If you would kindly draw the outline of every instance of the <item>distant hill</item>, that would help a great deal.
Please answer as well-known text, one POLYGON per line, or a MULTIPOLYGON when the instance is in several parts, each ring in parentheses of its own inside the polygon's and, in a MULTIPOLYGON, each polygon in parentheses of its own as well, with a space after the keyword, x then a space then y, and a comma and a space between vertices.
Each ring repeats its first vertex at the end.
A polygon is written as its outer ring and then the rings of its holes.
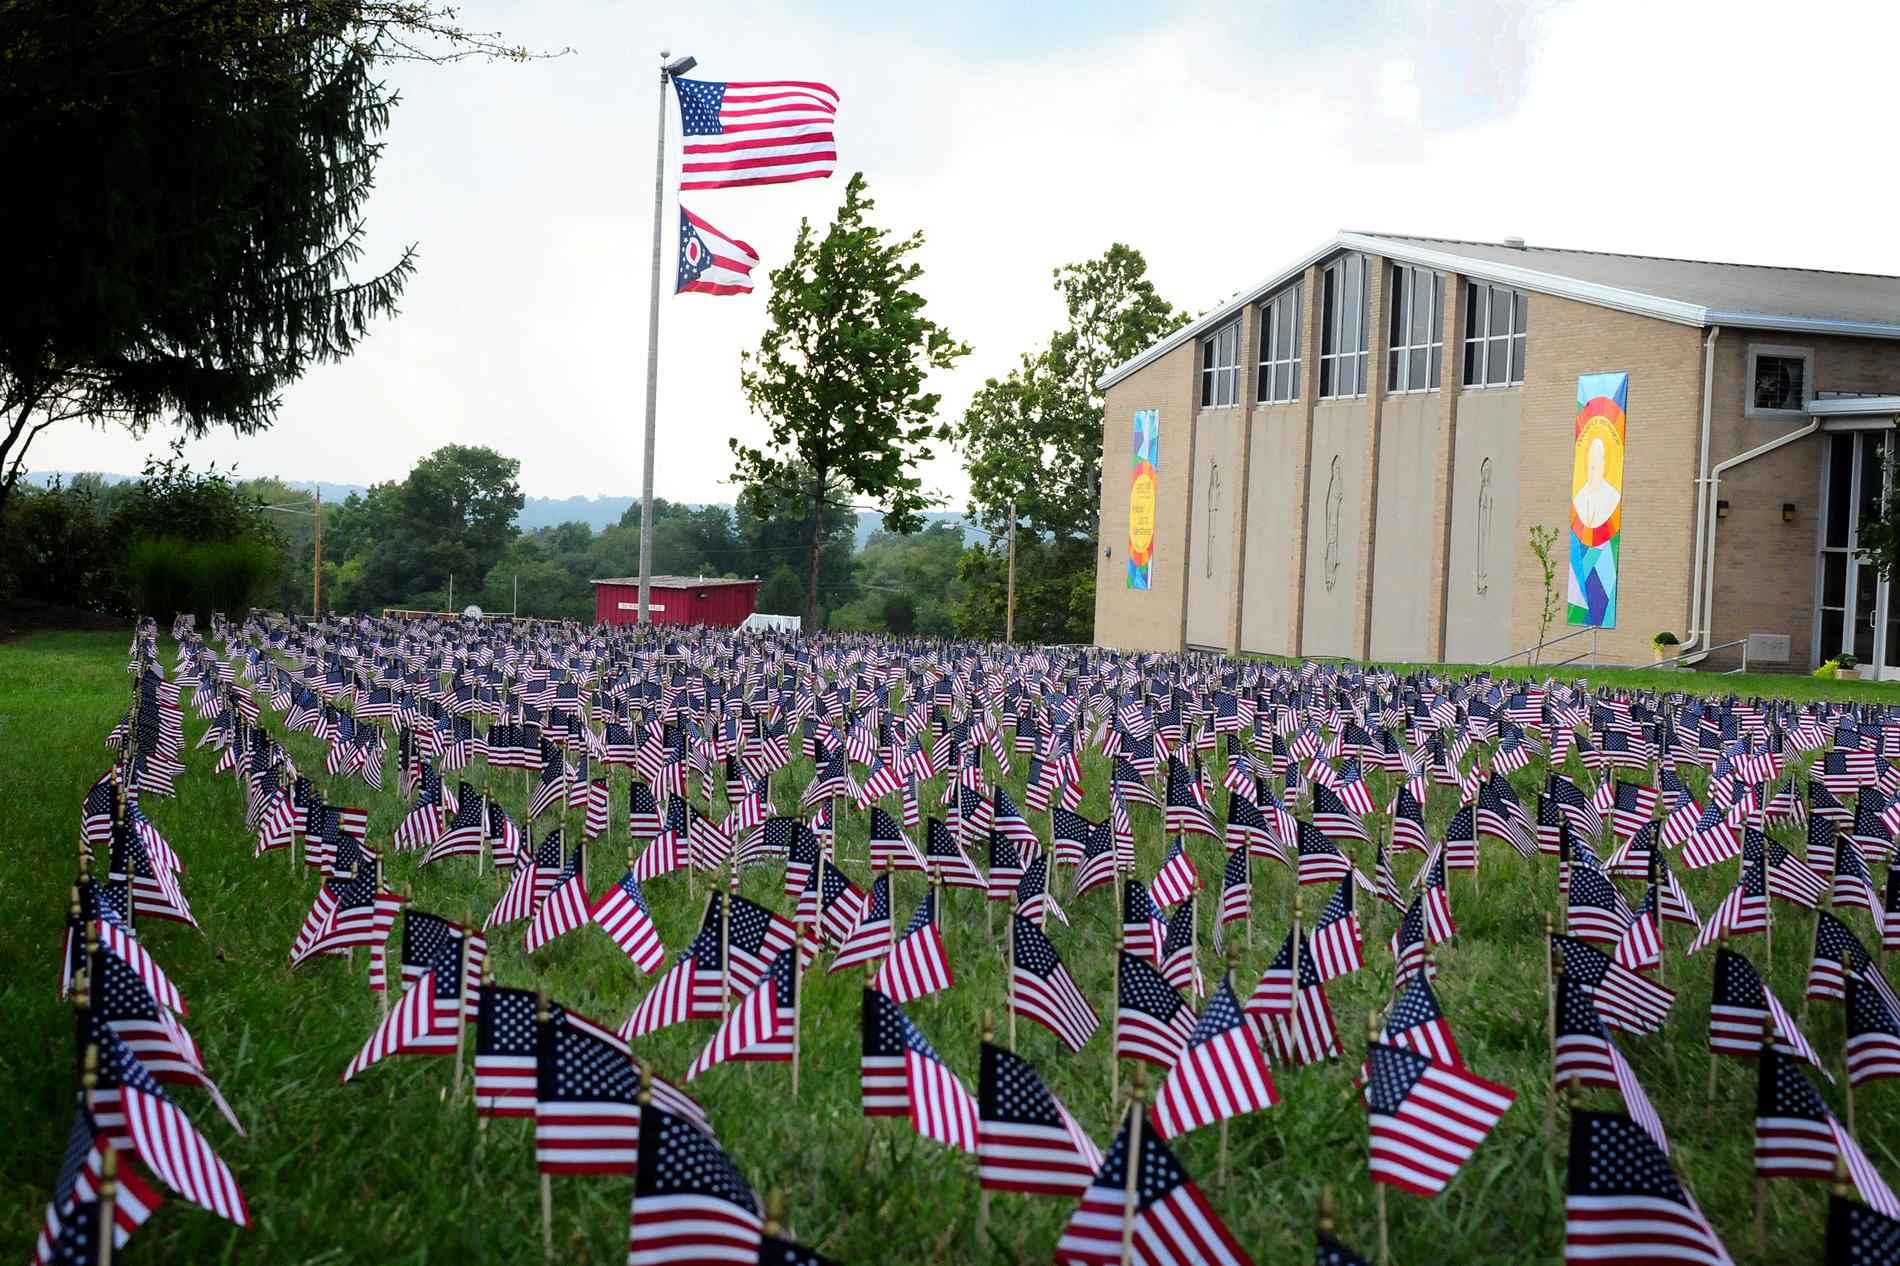
MULTIPOLYGON (((617 524, 628 509, 639 504, 636 496, 568 497, 559 498, 528 496, 514 523, 523 531, 531 531, 573 521, 585 523, 596 531, 617 524)), ((860 552, 881 523, 876 513, 860 513, 857 517, 854 548, 860 552)), ((353 493, 367 493, 367 486, 347 483, 323 482, 322 489, 325 500, 342 501, 353 493)), ((55 477, 69 482, 78 471, 31 472, 22 478, 29 483, 46 487, 55 477)), ((961 523, 965 515, 954 511, 934 511, 923 514, 927 522, 961 523)), ((286 487, 309 490, 317 487, 313 480, 282 480, 286 487)), ((981 542, 984 534, 965 526, 964 537, 965 546, 981 542)), ((135 477, 110 472, 98 476, 105 483, 117 483, 135 477)))

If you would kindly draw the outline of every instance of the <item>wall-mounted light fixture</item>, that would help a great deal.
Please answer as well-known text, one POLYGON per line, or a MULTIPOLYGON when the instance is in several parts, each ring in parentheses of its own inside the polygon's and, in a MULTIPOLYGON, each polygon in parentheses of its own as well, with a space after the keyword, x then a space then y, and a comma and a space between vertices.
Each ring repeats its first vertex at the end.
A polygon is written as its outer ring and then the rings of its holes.
POLYGON ((1718 500, 1716 507, 1716 515, 1718 519, 1726 519, 1729 515, 1729 502, 1726 500, 1718 500))
POLYGON ((1795 503, 1783 503, 1781 509, 1781 518, 1784 523, 1790 523, 1794 521, 1796 516, 1796 507, 1795 503))

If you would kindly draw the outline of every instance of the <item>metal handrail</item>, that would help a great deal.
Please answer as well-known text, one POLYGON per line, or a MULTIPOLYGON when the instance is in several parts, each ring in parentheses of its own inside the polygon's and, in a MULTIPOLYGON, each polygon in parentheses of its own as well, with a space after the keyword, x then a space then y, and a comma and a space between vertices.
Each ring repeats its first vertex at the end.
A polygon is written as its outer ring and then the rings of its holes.
POLYGON ((1747 672, 1748 662, 1748 638, 1744 637, 1695 651, 1689 651, 1652 663, 1650 667, 1659 669, 1692 657, 1698 662, 1714 652, 1739 646, 1742 650, 1740 667, 1724 671, 1721 675, 1739 675, 1747 672))
POLYGON ((1521 656, 1526 658, 1527 665, 1532 663, 1531 656, 1540 652, 1547 647, 1557 645, 1576 637, 1598 632, 1597 628, 1586 626, 1558 638, 1540 642, 1525 649, 1491 661, 1492 666, 1503 665, 1521 656))

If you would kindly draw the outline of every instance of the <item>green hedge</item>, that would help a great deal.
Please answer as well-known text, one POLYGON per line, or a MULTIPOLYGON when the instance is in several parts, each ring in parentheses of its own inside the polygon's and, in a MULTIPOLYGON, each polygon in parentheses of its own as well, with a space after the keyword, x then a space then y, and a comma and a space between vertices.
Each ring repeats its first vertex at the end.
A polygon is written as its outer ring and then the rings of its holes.
POLYGON ((163 624, 182 611, 204 617, 217 610, 236 616, 247 610, 274 581, 281 562, 277 551, 253 537, 209 542, 193 542, 171 536, 128 542, 121 565, 121 585, 135 611, 152 616, 163 624))

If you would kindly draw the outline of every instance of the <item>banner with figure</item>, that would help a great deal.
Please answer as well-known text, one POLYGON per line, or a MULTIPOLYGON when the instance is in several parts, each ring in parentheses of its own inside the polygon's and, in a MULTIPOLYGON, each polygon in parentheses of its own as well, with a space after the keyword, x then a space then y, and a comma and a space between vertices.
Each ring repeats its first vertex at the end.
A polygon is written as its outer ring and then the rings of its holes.
POLYGON ((1159 419, 1157 410, 1147 409, 1134 412, 1127 573, 1127 589, 1148 591, 1151 587, 1158 489, 1158 463, 1159 419))
POLYGON ((1568 599, 1568 624, 1588 627, 1615 628, 1620 559, 1621 497, 1623 484, 1628 372, 1579 375, 1575 438, 1568 599))

